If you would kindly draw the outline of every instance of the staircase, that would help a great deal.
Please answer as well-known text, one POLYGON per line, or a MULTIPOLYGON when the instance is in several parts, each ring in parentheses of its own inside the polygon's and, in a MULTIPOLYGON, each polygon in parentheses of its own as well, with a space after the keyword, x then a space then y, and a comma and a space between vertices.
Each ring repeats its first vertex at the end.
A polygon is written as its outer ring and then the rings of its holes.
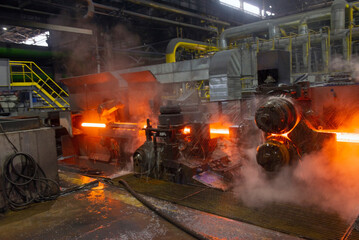
POLYGON ((34 97, 41 101, 44 105, 39 108, 61 109, 65 110, 69 108, 69 104, 66 99, 68 98, 68 93, 65 91, 54 81, 37 65, 31 61, 10 61, 10 83, 11 87, 15 87, 24 89, 28 89, 32 92, 34 97))

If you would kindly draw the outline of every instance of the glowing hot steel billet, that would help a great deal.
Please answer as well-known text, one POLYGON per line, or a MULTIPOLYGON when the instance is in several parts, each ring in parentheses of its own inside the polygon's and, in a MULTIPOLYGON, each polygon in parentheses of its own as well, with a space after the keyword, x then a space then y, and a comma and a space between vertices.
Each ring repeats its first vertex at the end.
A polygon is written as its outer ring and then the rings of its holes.
POLYGON ((211 127, 210 132, 212 134, 218 134, 229 135, 229 129, 212 129, 211 127))
POLYGON ((340 132, 336 132, 336 138, 337 142, 342 142, 355 143, 359 143, 359 134, 357 133, 348 133, 340 132))
POLYGON ((190 134, 191 130, 189 127, 185 127, 183 130, 183 134, 190 134))
POLYGON ((84 127, 88 127, 101 128, 105 128, 106 126, 106 124, 102 123, 82 123, 81 126, 84 127))
POLYGON ((331 133, 336 135, 336 141, 339 142, 355 143, 359 143, 359 133, 355 133, 341 132, 336 132, 332 130, 315 130, 316 132, 331 133))

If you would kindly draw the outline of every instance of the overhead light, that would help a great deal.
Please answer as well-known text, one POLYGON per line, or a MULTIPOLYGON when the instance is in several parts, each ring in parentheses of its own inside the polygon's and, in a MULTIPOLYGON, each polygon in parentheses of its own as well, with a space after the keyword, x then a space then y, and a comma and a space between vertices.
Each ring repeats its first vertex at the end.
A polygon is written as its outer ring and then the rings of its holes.
POLYGON ((9 29, 7 27, 3 27, 1 28, 5 31, 9 29))

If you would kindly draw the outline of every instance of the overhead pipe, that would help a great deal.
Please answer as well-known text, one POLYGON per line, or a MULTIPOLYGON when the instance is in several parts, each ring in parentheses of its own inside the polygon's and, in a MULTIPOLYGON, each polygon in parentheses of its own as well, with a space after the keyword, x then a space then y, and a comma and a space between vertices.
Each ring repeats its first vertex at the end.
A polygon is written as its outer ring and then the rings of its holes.
MULTIPOLYGON (((308 38, 308 35, 301 35, 294 37, 273 39, 272 41, 269 40, 265 42, 261 43, 257 42, 252 44, 252 49, 270 50, 273 46, 273 42, 275 41, 276 48, 285 48, 289 46, 292 48, 292 46, 298 46, 308 44, 308 42, 313 43, 322 43, 322 48, 323 60, 326 64, 325 68, 328 68, 329 60, 330 54, 329 56, 330 46, 328 43, 330 40, 340 40, 346 38, 350 31, 346 29, 334 35, 330 35, 330 30, 328 33, 324 33, 310 34, 310 38, 308 38)), ((357 27, 352 29, 352 36, 359 37, 359 28, 357 27)), ((309 62, 307 62, 308 73, 311 71, 309 62)), ((304 59, 308 56, 304 56, 305 52, 303 51, 303 60, 307 61, 311 59, 304 59)), ((343 54, 345 54, 345 49, 343 54)))
MULTIPOLYGON (((184 23, 171 20, 152 16, 147 15, 130 11, 126 10, 123 10, 115 7, 103 5, 103 4, 94 3, 95 8, 99 8, 112 11, 120 12, 124 14, 130 15, 138 17, 155 21, 162 22, 174 25, 180 26, 197 29, 212 32, 218 33, 217 29, 211 28, 203 27, 191 24, 184 23)), ((109 14, 96 11, 94 12, 97 14, 101 14, 103 15, 114 16, 109 14)))
MULTIPOLYGON (((293 46, 295 46, 303 44, 307 42, 308 40, 308 36, 304 35, 300 35, 300 36, 293 37, 289 38, 290 37, 277 39, 276 38, 275 43, 276 47, 280 47, 281 48, 287 46, 290 42, 291 41, 293 46)), ((318 33, 314 34, 310 34, 310 41, 313 43, 319 43, 324 39, 328 38, 329 36, 327 33, 318 33)), ((257 49, 258 47, 261 49, 267 50, 271 49, 273 44, 272 41, 268 40, 268 41, 261 43, 253 43, 252 46, 253 49, 257 49)), ((339 40, 345 38, 349 31, 345 30, 338 34, 330 36, 331 39, 332 40, 339 40)), ((359 27, 357 27, 352 29, 352 35, 355 36, 359 36, 359 27)))
POLYGON ((331 30, 334 34, 345 29, 345 11, 346 7, 349 7, 348 3, 344 0, 335 0, 332 5, 331 10, 331 30))
POLYGON ((157 17, 150 16, 143 14, 138 13, 126 10, 122 10, 123 13, 126 14, 134 16, 151 20, 156 21, 162 22, 174 25, 186 27, 202 30, 206 31, 213 32, 217 33, 217 30, 212 28, 203 27, 191 24, 184 23, 166 19, 157 17))
POLYGON ((231 25, 227 22, 210 18, 205 16, 203 16, 187 11, 177 8, 169 6, 159 3, 147 0, 125 0, 136 4, 144 5, 149 7, 156 8, 162 10, 173 12, 175 13, 184 15, 197 18, 211 22, 219 24, 225 26, 229 26, 231 25))
POLYGON ((88 10, 85 16, 84 17, 85 19, 92 18, 94 15, 94 4, 92 0, 86 0, 88 4, 88 10))
POLYGON ((219 48, 223 49, 227 48, 229 39, 233 38, 237 38, 244 35, 251 34, 256 32, 267 31, 271 37, 277 36, 276 32, 276 28, 279 27, 298 25, 300 24, 301 20, 305 18, 307 22, 308 22, 320 19, 329 19, 331 12, 331 7, 327 8, 316 10, 310 12, 302 13, 297 14, 276 19, 273 19, 256 22, 236 27, 227 29, 220 34, 219 44, 219 48))
POLYGON ((191 40, 189 39, 175 38, 170 41, 167 46, 166 51, 166 61, 167 63, 176 62, 176 51, 178 47, 183 47, 189 49, 201 50, 203 51, 208 50, 217 51, 219 50, 215 47, 210 45, 210 44, 203 42, 191 40))

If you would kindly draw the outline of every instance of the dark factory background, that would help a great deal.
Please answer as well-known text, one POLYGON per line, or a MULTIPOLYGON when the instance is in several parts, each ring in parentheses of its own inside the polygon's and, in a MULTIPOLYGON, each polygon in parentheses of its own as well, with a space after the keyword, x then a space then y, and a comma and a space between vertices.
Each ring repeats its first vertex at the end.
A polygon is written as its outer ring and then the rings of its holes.
POLYGON ((99 63, 101 71, 116 70, 131 67, 165 62, 165 52, 168 42, 174 38, 185 38, 210 43, 216 46, 220 34, 224 29, 262 20, 280 17, 330 6, 331 1, 233 1, 234 7, 224 1, 189 1, 100 1, 89 4, 85 1, 3 1, 1 5, 2 13, 1 19, 2 25, 0 40, 2 46, 1 57, 7 57, 13 60, 29 60, 34 61, 49 69, 49 73, 70 76, 82 75, 96 72, 99 63), (41 42, 33 38, 41 34, 47 35, 41 42), (73 61, 77 62, 76 67, 72 65, 73 61), (244 9, 247 3, 251 5, 244 9), (26 41, 27 46, 23 46, 26 41), (44 47, 34 47, 39 45, 44 47))
POLYGON ((359 2, 347 0, 50 0, 1 0, 0 8, 0 239, 301 239, 359 239, 359 94, 359 2))

